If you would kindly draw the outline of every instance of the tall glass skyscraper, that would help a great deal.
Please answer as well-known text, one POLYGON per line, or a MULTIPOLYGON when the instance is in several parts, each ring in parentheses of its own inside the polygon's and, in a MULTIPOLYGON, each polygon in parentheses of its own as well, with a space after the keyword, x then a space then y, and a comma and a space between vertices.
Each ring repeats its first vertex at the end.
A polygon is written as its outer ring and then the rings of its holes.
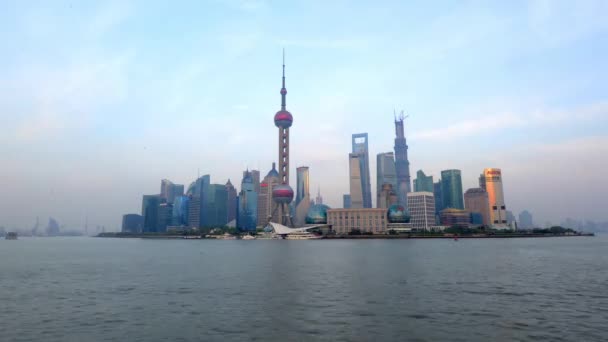
POLYGON ((438 216, 440 211, 444 209, 443 204, 442 183, 440 178, 437 183, 433 183, 433 192, 435 203, 435 212, 436 216, 438 216))
POLYGON ((395 159, 397 178, 398 186, 396 190, 398 195, 399 203, 407 208, 407 195, 411 190, 411 180, 410 176, 408 155, 407 152, 408 148, 404 132, 404 121, 405 117, 402 112, 398 119, 395 119, 395 131, 396 135, 394 148, 395 152, 395 159))
POLYGON ((143 232, 158 232, 158 226, 159 208, 161 203, 161 199, 160 195, 144 195, 142 201, 143 232))
POLYGON ((414 181, 414 191, 417 192, 423 192, 421 191, 429 192, 433 192, 433 176, 426 176, 424 172, 422 170, 418 170, 417 173, 417 177, 414 181))
POLYGON ((188 225, 188 214, 189 202, 190 198, 187 196, 182 195, 182 196, 175 197, 173 205, 172 220, 172 225, 177 226, 188 225))
POLYGON ((253 178, 250 172, 246 172, 241 184, 241 190, 239 194, 238 213, 238 229, 244 231, 253 231, 256 229, 257 219, 257 194, 255 191, 255 186, 253 178))
POLYGON ((305 166, 301 166, 296 169, 297 173, 297 188, 295 206, 295 215, 294 225, 299 226, 303 226, 305 223, 305 219, 309 209, 311 200, 310 196, 309 187, 309 167, 305 166))
POLYGON ((462 188, 461 171, 453 169, 451 170, 447 170, 441 171, 441 187, 443 203, 443 209, 449 208, 458 209, 464 210, 463 192, 462 188))
POLYGON ((393 192, 397 189, 397 180, 394 156, 393 152, 387 152, 385 153, 379 153, 377 156, 377 182, 376 186, 377 198, 376 204, 378 208, 384 207, 388 208, 387 203, 383 203, 382 197, 383 187, 384 184, 390 184, 393 192))
MULTIPOLYGON (((371 185, 369 164, 368 141, 368 135, 369 134, 365 133, 352 134, 352 154, 359 154, 361 187, 362 191, 363 208, 372 208, 371 185)), ((352 193, 351 196, 352 199, 352 193)))
POLYGON ((226 186, 223 184, 210 184, 207 191, 204 193, 203 216, 203 226, 210 228, 225 226, 227 222, 227 210, 228 196, 226 186))

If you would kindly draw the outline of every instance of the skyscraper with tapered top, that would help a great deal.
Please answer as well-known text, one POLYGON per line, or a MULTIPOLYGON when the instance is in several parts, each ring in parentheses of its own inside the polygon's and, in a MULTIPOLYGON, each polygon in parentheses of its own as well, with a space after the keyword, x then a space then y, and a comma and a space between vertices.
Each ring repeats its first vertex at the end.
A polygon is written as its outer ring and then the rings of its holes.
POLYGON ((283 66, 282 87, 280 91, 281 97, 281 109, 274 115, 274 122, 278 129, 279 155, 278 153, 279 176, 279 184, 274 188, 272 193, 275 209, 274 211, 278 211, 280 219, 280 223, 287 226, 293 226, 289 206, 293 199, 294 195, 293 189, 289 186, 289 129, 292 125, 293 121, 293 116, 286 108, 286 99, 287 91, 285 85, 285 55, 283 50, 283 66))
POLYGON ((395 117, 395 130, 396 134, 394 150, 395 150, 395 165, 397 177, 397 187, 396 191, 398 196, 399 203, 407 208, 407 195, 411 190, 411 180, 409 166, 408 156, 407 152, 408 148, 404 132, 404 121, 406 117, 402 111, 399 117, 395 117))

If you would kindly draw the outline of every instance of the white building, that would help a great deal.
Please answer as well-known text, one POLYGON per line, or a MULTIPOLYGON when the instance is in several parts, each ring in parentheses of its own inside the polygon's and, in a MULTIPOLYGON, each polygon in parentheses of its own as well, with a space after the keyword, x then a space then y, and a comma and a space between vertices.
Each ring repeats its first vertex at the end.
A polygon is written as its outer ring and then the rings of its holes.
POLYGON ((407 194, 407 198, 410 216, 410 222, 412 226, 412 229, 421 230, 430 230, 435 224, 435 201, 433 193, 429 192, 411 192, 407 194))

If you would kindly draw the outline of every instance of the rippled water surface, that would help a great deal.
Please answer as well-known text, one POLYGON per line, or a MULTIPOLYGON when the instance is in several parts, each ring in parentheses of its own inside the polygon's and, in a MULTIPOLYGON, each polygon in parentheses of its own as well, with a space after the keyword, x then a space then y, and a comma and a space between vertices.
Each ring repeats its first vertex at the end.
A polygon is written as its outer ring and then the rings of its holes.
POLYGON ((337 341, 442 341, 604 341, 608 339, 608 236, 591 237, 527 239, 395 240, 329 241, 203 241, 79 238, 22 238, 16 241, 0 240, 0 340, 5 341, 304 341, 316 340, 337 341))

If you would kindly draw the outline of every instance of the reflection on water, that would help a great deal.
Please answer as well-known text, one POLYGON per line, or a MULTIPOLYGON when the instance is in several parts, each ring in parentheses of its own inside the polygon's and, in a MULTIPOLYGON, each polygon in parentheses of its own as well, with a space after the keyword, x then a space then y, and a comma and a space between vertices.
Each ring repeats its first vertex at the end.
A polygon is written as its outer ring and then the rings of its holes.
POLYGON ((282 241, 203 241, 72 238, 24 238, 17 241, 0 241, 0 321, 3 327, 2 341, 99 341, 106 340, 139 341, 255 340, 266 341, 307 340, 347 341, 424 340, 480 341, 497 340, 604 340, 604 324, 608 319, 608 252, 608 236, 574 238, 452 240, 282 241))

